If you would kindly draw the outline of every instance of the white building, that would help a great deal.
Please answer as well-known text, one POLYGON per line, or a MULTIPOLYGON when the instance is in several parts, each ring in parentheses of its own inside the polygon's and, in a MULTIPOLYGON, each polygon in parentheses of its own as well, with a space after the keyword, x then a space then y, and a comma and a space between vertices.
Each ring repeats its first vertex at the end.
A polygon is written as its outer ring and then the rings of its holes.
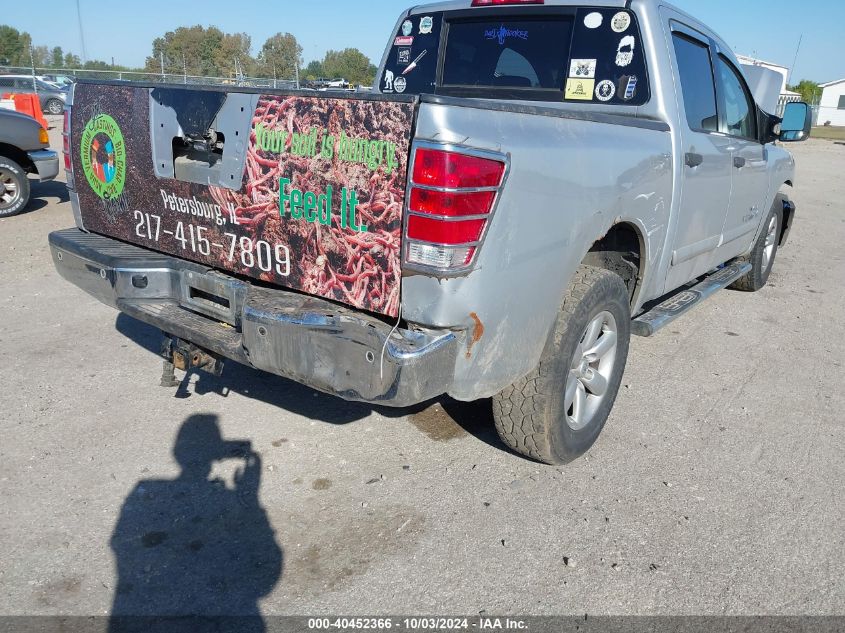
POLYGON ((835 126, 845 126, 845 78, 835 81, 819 85, 822 91, 816 124, 821 125, 829 124, 835 126))

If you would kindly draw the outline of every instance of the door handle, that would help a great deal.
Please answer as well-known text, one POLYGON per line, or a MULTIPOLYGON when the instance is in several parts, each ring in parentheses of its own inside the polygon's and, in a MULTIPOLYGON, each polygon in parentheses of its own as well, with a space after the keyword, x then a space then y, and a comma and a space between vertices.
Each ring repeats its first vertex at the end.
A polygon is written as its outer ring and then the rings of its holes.
POLYGON ((743 157, 734 157, 733 162, 734 166, 739 169, 743 168, 746 164, 746 159, 743 157))
POLYGON ((704 158, 701 154, 689 152, 685 154, 685 164, 689 167, 693 168, 698 166, 702 163, 704 158))

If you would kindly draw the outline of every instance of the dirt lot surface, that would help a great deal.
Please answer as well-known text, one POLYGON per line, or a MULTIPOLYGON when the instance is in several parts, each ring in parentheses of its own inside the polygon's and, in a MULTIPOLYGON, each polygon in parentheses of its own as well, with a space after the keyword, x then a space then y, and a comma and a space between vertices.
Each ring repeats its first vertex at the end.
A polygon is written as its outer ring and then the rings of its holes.
MULTIPOLYGON (((845 146, 816 139, 794 146, 799 172, 794 195, 799 214, 788 246, 779 253, 768 287, 756 294, 723 291, 651 339, 634 339, 620 397, 603 434, 588 456, 564 468, 540 466, 506 451, 492 430, 489 402, 465 404, 448 401, 425 408, 395 411, 348 403, 231 363, 221 378, 203 377, 179 392, 159 387, 158 332, 107 308, 58 277, 48 256, 47 233, 74 223, 62 184, 34 185, 34 199, 25 215, 0 221, 0 299, 3 309, 0 350, 4 388, 0 392, 0 614, 98 614, 143 612, 150 603, 174 612, 187 603, 206 613, 312 614, 487 613, 514 614, 842 614, 845 609, 845 467, 845 292, 845 146)), ((58 130, 52 130, 53 148, 61 148, 58 130)))

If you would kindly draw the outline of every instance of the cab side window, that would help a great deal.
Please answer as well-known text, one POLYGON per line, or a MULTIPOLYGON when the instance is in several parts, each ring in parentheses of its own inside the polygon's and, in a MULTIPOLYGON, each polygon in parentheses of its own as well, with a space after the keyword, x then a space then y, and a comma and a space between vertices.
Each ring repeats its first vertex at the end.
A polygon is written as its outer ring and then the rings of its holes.
POLYGON ((686 117, 691 130, 709 132, 718 132, 718 120, 714 79, 708 46, 679 33, 674 33, 673 37, 686 117))
POLYGON ((726 129, 722 131, 730 135, 752 139, 756 139, 756 122, 754 102, 750 97, 743 80, 735 69, 721 54, 718 59, 718 71, 722 88, 722 93, 719 98, 721 110, 723 111, 726 129))

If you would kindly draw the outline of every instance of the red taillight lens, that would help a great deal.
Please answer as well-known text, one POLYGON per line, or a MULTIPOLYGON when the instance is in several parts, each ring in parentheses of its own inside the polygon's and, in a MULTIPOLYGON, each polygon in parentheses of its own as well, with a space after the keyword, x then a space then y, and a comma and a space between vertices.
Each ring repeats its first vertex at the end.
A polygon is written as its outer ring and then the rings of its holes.
POLYGON ((495 195, 495 191, 488 191, 465 193, 444 192, 413 188, 411 192, 410 210, 415 212, 454 217, 486 214, 490 212, 495 195))
POLYGON ((504 5, 534 4, 544 4, 544 0, 473 0, 471 7, 483 6, 504 5))
POLYGON ((439 270, 461 270, 471 264, 477 252, 505 174, 506 161, 461 152, 429 148, 417 148, 414 155, 414 163, 407 209, 405 263, 420 267, 439 270))
POLYGON ((63 131, 62 135, 63 143, 63 151, 64 165, 66 173, 66 179, 68 188, 72 190, 74 187, 73 168, 72 164, 70 140, 71 122, 71 110, 67 106, 64 112, 63 131))
POLYGON ((460 245, 478 241, 481 236, 486 220, 482 219, 459 221, 446 221, 418 216, 410 216, 408 219, 407 238, 437 244, 460 245))
POLYGON ((505 166, 502 162, 458 153, 427 149, 418 149, 416 153, 413 174, 413 182, 417 184, 439 187, 450 189, 465 188, 498 187, 501 183, 505 166))

